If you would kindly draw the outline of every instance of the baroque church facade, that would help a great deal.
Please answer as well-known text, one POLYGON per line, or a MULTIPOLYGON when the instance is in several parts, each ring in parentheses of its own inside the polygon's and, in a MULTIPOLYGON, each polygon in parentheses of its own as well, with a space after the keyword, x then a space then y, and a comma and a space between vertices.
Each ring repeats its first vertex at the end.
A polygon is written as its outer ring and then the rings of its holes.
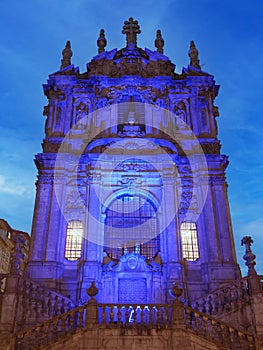
POLYGON ((261 280, 254 267, 255 257, 251 250, 252 239, 244 236, 242 243, 246 249, 244 257, 248 270, 248 276, 242 279, 236 256, 228 200, 225 172, 229 158, 221 153, 217 127, 218 109, 214 103, 219 90, 212 75, 201 70, 199 54, 194 42, 190 42, 189 64, 180 74, 175 72, 175 66, 164 53, 164 40, 159 29, 156 34, 155 51, 137 47, 137 37, 141 32, 137 21, 130 18, 124 24, 122 32, 126 37, 126 47, 106 51, 107 41, 102 29, 97 41, 98 53, 88 64, 86 72, 82 73, 71 62, 72 52, 69 40, 63 50, 60 70, 50 75, 43 89, 49 104, 43 109, 46 120, 42 153, 36 155, 35 161, 38 172, 29 261, 25 269, 20 268, 19 246, 15 250, 10 274, 2 274, 6 286, 1 295, 1 333, 3 337, 3 349, 86 349, 134 349, 137 345, 144 349, 174 349, 179 346, 183 349, 262 349, 263 317, 261 280))

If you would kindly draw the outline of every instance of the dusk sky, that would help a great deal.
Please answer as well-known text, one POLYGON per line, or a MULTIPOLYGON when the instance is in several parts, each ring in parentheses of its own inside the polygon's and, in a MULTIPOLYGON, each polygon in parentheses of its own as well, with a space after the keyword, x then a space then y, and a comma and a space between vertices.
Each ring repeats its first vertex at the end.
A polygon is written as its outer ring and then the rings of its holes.
POLYGON ((222 145, 222 153, 229 155, 230 164, 227 170, 227 179, 229 186, 229 197, 237 254, 242 271, 246 272, 242 258, 245 249, 239 244, 243 235, 251 235, 254 240, 253 250, 257 257, 256 270, 263 275, 263 114, 261 104, 263 100, 262 87, 263 47, 263 0, 246 1, 240 0, 189 0, 131 1, 111 0, 106 1, 90 0, 27 0, 23 1, 13 0, 6 1, 0 0, 1 6, 0 33, 1 88, 0 99, 1 103, 0 120, 1 135, 0 150, 1 163, 0 174, 0 217, 4 218, 13 228, 30 232, 35 194, 36 169, 33 160, 35 154, 41 152, 41 143, 43 139, 45 118, 42 114, 43 108, 47 102, 42 90, 42 84, 46 82, 48 75, 58 70, 60 66, 61 52, 65 45, 66 40, 70 40, 73 52, 72 63, 80 68, 81 72, 85 71, 86 65, 97 53, 96 43, 100 29, 104 28, 108 44, 106 50, 125 47, 125 37, 121 32, 124 21, 131 17, 139 21, 142 33, 138 37, 138 47, 154 49, 154 41, 157 29, 161 29, 165 41, 164 52, 176 66, 176 72, 180 73, 189 63, 188 53, 190 40, 194 40, 198 49, 202 70, 214 75, 216 81, 221 87, 215 103, 219 108, 220 115, 218 119, 219 135, 222 145))

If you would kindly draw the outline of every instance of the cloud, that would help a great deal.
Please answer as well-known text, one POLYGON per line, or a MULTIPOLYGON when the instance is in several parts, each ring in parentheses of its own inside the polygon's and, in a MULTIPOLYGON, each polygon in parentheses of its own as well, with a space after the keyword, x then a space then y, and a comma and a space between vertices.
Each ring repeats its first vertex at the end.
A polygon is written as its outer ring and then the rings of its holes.
POLYGON ((8 181, 4 176, 0 175, 0 192, 7 194, 11 194, 13 195, 20 196, 25 195, 28 191, 27 187, 21 184, 11 183, 13 182, 8 179, 8 181))

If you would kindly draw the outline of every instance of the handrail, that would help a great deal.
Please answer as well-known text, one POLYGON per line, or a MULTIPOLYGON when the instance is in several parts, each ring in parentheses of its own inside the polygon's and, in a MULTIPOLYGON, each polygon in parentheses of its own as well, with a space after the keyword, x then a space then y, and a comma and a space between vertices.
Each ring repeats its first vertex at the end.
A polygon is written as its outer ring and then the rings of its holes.
POLYGON ((32 327, 25 331, 16 332, 16 350, 37 349, 41 347, 49 346, 57 341, 86 328, 95 326, 102 327, 109 327, 122 328, 123 326, 136 327, 146 326, 149 329, 157 327, 170 328, 176 327, 173 321, 173 315, 178 311, 176 307, 180 307, 183 311, 182 326, 185 330, 189 331, 210 341, 221 346, 225 346, 229 349, 252 350, 256 349, 255 341, 255 336, 248 332, 243 331, 196 310, 180 303, 174 304, 99 304, 94 299, 92 304, 88 303, 82 306, 73 309, 60 315, 56 316, 49 320, 32 327), (95 311, 96 317, 93 322, 87 321, 91 319, 89 315, 95 311))

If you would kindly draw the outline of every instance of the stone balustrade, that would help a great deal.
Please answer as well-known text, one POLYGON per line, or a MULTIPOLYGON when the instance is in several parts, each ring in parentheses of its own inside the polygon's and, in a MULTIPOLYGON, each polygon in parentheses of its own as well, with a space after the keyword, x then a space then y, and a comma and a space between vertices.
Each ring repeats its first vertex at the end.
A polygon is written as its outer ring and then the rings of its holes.
POLYGON ((159 304, 160 305, 98 304, 94 299, 93 302, 73 309, 40 324, 25 331, 18 332, 16 335, 16 342, 15 349, 20 350, 46 348, 50 348, 51 344, 63 339, 89 327, 106 327, 121 328, 146 327, 150 330, 157 327, 159 332, 162 328, 171 329, 176 328, 173 318, 177 311, 176 307, 183 309, 182 328, 206 339, 226 349, 251 350, 256 350, 255 339, 253 335, 234 328, 203 313, 183 305, 179 302, 171 305, 159 304), (87 320, 93 319, 89 315, 94 312, 94 305, 97 318, 93 323, 87 320))
POLYGON ((214 318, 208 315, 185 306, 184 309, 185 318, 184 320, 185 326, 187 330, 205 338, 219 345, 224 347, 224 349, 243 350, 256 350, 256 342, 254 336, 251 334, 234 328, 221 321, 217 320, 214 318))
POLYGON ((84 305, 73 309, 63 314, 56 316, 49 320, 32 327, 25 331, 21 331, 17 333, 16 338, 15 350, 39 349, 40 347, 44 347, 54 343, 58 340, 75 333, 79 329, 83 329, 85 326, 88 303, 84 305))
POLYGON ((17 321, 18 329, 24 329, 29 326, 38 322, 43 322, 43 321, 64 313, 67 312, 75 306, 70 299, 63 296, 57 293, 44 288, 40 285, 27 278, 21 277, 18 283, 18 298, 20 307, 19 314, 20 318, 20 322, 17 321))
POLYGON ((208 293, 205 297, 200 298, 196 300, 191 303, 191 307, 199 311, 207 314, 216 316, 224 312, 232 311, 239 308, 250 301, 249 287, 248 283, 248 279, 247 277, 235 283, 232 283, 214 291, 212 293, 208 293))
POLYGON ((113 304, 98 304, 98 323, 104 325, 119 324, 123 325, 142 324, 151 326, 158 325, 167 325, 171 324, 172 320, 172 306, 165 304, 157 304, 159 305, 151 304, 144 305, 132 304, 123 304, 119 305, 113 304))

